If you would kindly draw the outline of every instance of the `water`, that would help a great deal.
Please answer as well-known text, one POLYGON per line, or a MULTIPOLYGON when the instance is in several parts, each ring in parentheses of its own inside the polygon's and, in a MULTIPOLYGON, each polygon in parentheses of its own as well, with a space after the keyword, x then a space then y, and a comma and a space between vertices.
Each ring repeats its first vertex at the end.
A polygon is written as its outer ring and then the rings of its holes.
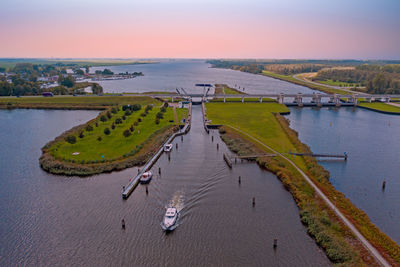
POLYGON ((222 153, 228 150, 214 132, 214 143, 202 128, 201 109, 197 105, 193 110, 193 123, 191 131, 183 139, 177 138, 169 161, 165 153, 153 168, 154 177, 148 187, 149 195, 145 194, 145 186, 139 185, 126 202, 121 197, 122 186, 137 173, 137 168, 85 178, 54 176, 41 170, 38 163, 41 147, 63 131, 95 116, 97 112, 83 111, 58 111, 24 110, 0 111, 0 164, 1 169, 0 184, 0 266, 20 265, 35 266, 117 266, 125 265, 136 266, 232 266, 236 265, 273 266, 324 266, 330 264, 323 252, 307 234, 305 228, 300 222, 297 208, 293 199, 274 175, 259 168, 254 164, 237 164, 231 171, 223 162, 222 153), (165 234, 159 226, 168 203, 175 203, 180 210, 179 226, 170 234, 165 234), (273 251, 272 244, 275 237, 279 239, 277 251, 273 251), (126 220, 126 230, 121 229, 121 218, 126 220), (251 198, 256 196, 256 207, 252 207, 251 198), (243 178, 240 187, 237 181, 239 174, 243 178), (158 176, 158 167, 163 170, 158 176), (220 150, 215 149, 218 141, 220 150))
MULTIPOLYGON (((174 92, 176 88, 183 88, 189 93, 203 93, 203 87, 195 87, 195 83, 208 83, 212 84, 219 83, 225 83, 232 87, 236 86, 241 88, 245 87, 245 93, 305 93, 312 93, 313 91, 308 88, 285 82, 265 76, 247 73, 226 69, 211 68, 211 64, 206 64, 200 60, 179 60, 177 61, 161 61, 161 63, 153 64, 127 65, 107 67, 115 73, 126 72, 143 72, 144 76, 137 77, 133 79, 126 80, 104 81, 98 82, 102 85, 105 92, 113 92, 117 93, 130 92, 167 91, 174 92)), ((91 73, 100 69, 102 70, 106 67, 95 67, 90 69, 91 73)))
POLYGON ((347 162, 341 161, 320 161, 321 165, 330 171, 331 177, 330 181, 336 188, 343 193, 358 207, 365 211, 376 225, 393 239, 400 244, 400 178, 398 170, 400 161, 400 116, 388 115, 361 109, 346 108, 334 109, 323 108, 319 110, 308 108, 291 108, 291 114, 287 116, 291 122, 290 126, 298 132, 300 140, 309 145, 312 151, 316 153, 320 152, 341 154, 346 151, 349 155, 347 162), (386 190, 382 190, 382 181, 386 179, 386 190))

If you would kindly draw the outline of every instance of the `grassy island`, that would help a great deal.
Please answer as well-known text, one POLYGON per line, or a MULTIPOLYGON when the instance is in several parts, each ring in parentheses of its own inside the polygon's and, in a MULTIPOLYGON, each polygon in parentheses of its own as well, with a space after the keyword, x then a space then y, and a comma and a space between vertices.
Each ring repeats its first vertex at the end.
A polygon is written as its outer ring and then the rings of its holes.
MULTIPOLYGON (((277 175, 284 185, 292 194, 300 210, 301 221, 307 226, 309 233, 324 250, 331 261, 336 264, 348 266, 377 266, 375 260, 348 228, 327 205, 298 171, 288 162, 287 151, 310 152, 309 147, 300 142, 295 131, 290 128, 287 120, 278 113, 287 113, 287 107, 276 103, 206 103, 207 116, 213 124, 225 125, 220 128, 221 137, 232 151, 241 155, 271 153, 269 147, 280 153, 281 156, 258 158, 256 163, 277 175)), ((329 172, 319 165, 315 159, 310 157, 297 157, 290 160, 306 174, 328 198, 335 202, 340 211, 351 221, 362 234, 383 256, 388 262, 394 265, 400 264, 400 247, 389 237, 372 224, 367 215, 352 204, 350 200, 332 186, 329 181, 329 172)))
POLYGON ((400 115, 400 107, 384 103, 376 102, 368 103, 370 102, 362 102, 358 104, 359 107, 375 111, 387 114, 400 115))
POLYGON ((54 140, 45 145, 42 149, 43 154, 40 159, 41 168, 55 174, 74 175, 83 176, 112 171, 143 164, 155 153, 166 139, 178 129, 181 122, 187 115, 187 110, 171 107, 167 104, 149 97, 139 97, 131 96, 117 97, 106 96, 104 97, 65 97, 43 98, 34 97, 26 98, 19 98, 11 104, 13 108, 31 108, 78 109, 99 109, 103 110, 96 118, 84 124, 75 127, 65 132, 54 140))

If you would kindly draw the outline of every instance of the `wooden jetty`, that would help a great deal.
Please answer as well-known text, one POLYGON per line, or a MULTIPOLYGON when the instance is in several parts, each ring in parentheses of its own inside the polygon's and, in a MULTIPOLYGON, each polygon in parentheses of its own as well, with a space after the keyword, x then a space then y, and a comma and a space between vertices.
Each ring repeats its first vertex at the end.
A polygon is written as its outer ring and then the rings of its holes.
POLYGON ((343 158, 346 162, 348 157, 347 153, 342 154, 324 154, 306 153, 299 153, 289 152, 289 155, 306 156, 324 158, 343 158))
POLYGON ((232 162, 229 156, 225 153, 224 152, 223 157, 229 168, 232 168, 232 162))

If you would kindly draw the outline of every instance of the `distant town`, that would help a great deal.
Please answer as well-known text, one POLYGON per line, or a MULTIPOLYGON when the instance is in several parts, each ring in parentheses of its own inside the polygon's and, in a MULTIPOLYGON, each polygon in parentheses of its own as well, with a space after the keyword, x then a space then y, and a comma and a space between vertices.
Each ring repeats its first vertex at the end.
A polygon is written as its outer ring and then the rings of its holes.
POLYGON ((131 79, 139 76, 143 76, 143 72, 135 72, 131 73, 127 72, 117 74, 109 69, 97 70, 91 73, 89 66, 69 65, 60 63, 52 64, 17 63, 15 66, 10 68, 0 67, 0 96, 10 96, 39 95, 49 96, 56 95, 65 95, 86 94, 90 93, 97 94, 103 93, 103 88, 95 81, 131 79))

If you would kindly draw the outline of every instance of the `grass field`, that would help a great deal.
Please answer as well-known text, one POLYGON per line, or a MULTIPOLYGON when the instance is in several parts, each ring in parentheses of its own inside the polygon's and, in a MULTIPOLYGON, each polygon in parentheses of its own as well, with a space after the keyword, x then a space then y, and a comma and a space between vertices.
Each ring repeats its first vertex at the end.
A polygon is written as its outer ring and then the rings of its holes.
POLYGON ((321 85, 319 85, 313 84, 303 80, 298 80, 289 75, 283 75, 275 73, 268 71, 262 71, 262 74, 270 77, 282 80, 296 84, 307 87, 311 89, 333 94, 333 93, 342 94, 349 94, 348 92, 343 90, 337 89, 335 89, 321 85))
MULTIPOLYGON (((265 157, 256 159, 260 165, 275 173, 287 189, 291 192, 299 207, 301 220, 308 228, 308 232, 325 251, 332 262, 346 266, 374 266, 374 261, 371 256, 353 235, 338 219, 320 198, 315 196, 314 191, 299 173, 281 157, 265 157)), ((310 149, 299 141, 296 132, 291 129, 285 118, 275 114, 287 111, 287 107, 276 103, 272 104, 242 103, 207 103, 206 107, 207 117, 211 120, 211 124, 225 125, 222 129, 221 136, 233 152, 244 154, 271 153, 268 149, 257 144, 247 136, 234 129, 235 128, 248 134, 281 153, 287 153, 289 150, 310 153, 310 149)), ((350 200, 332 186, 329 181, 329 173, 321 167, 313 157, 295 157, 292 161, 306 173, 313 181, 337 206, 348 219, 353 222, 361 233, 386 256, 385 258, 395 265, 400 263, 400 247, 392 240, 371 223, 367 215, 352 204, 350 200)))
MULTIPOLYGON (((83 160, 86 162, 106 160, 114 160, 130 153, 137 148, 155 132, 160 129, 164 128, 171 125, 175 125, 173 109, 168 107, 164 114, 164 118, 160 120, 159 124, 155 123, 156 114, 160 111, 160 107, 155 107, 144 117, 140 115, 144 113, 144 106, 142 110, 136 111, 127 116, 125 120, 121 119, 123 123, 117 124, 115 122, 116 118, 122 118, 125 112, 120 109, 117 114, 112 114, 112 118, 104 122, 99 119, 92 123, 93 131, 83 131, 84 138, 80 138, 77 132, 76 137, 77 143, 71 144, 64 140, 53 145, 50 149, 51 155, 58 159, 73 160, 79 162, 83 160), (133 126, 134 130, 129 137, 124 137, 123 132, 133 126), (111 132, 108 136, 103 132, 107 127, 111 132), (139 118, 142 120, 138 125, 133 125, 139 118), (111 129, 114 122, 115 129, 111 129), (80 154, 73 155, 76 151, 80 154), (101 141, 97 140, 101 136, 101 141), (96 128, 96 123, 99 125, 96 128)), ((183 116, 184 112, 181 112, 180 116, 183 116)))
POLYGON ((322 84, 324 84, 333 86, 346 87, 354 87, 355 84, 353 83, 349 83, 337 81, 330 80, 327 80, 323 81, 314 81, 322 84))
POLYGON ((65 96, 45 97, 40 96, 36 97, 0 97, 0 108, 32 108, 39 107, 44 108, 49 107, 54 108, 58 107, 62 108, 71 107, 83 107, 81 108, 89 107, 105 107, 110 106, 130 104, 135 103, 144 105, 151 104, 160 105, 162 103, 150 97, 126 96, 65 96))
POLYGON ((363 102, 362 102, 358 104, 360 107, 364 107, 370 109, 378 111, 394 113, 398 113, 400 116, 400 107, 395 106, 384 103, 376 102, 369 103, 363 102))
MULTIPOLYGON (((286 154, 289 151, 296 151, 296 149, 282 130, 273 113, 285 113, 290 111, 285 105, 283 105, 276 103, 206 103, 207 117, 211 120, 211 124, 224 125, 232 126, 243 130, 267 144, 278 151, 286 154)), ((301 158, 297 156, 296 160, 298 164, 304 166, 304 162, 302 162, 301 158)))

